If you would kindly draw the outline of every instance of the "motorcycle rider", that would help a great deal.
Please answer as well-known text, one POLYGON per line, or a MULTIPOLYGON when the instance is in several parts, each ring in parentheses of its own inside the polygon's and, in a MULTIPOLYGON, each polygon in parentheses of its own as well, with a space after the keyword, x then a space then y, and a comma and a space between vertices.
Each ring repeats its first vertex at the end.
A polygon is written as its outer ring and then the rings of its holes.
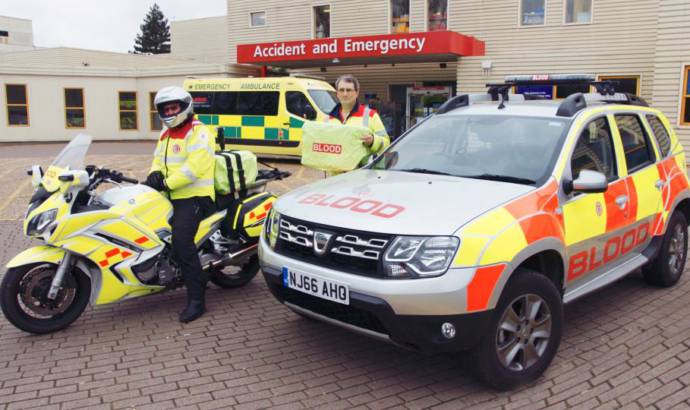
MULTIPOLYGON (((214 141, 207 127, 194 118, 192 99, 191 95, 180 87, 172 86, 160 89, 154 99, 154 104, 161 120, 165 125, 155 150, 151 170, 144 184, 156 190, 168 193, 173 207, 173 215, 170 222, 172 229, 172 256, 180 268, 187 291, 187 304, 179 317, 180 322, 186 323, 195 320, 205 312, 205 288, 208 277, 202 268, 194 240, 199 225, 202 220, 213 213, 215 193, 213 180, 214 168, 214 141)), ((161 285, 169 285, 174 278, 168 277, 160 277, 161 285)))

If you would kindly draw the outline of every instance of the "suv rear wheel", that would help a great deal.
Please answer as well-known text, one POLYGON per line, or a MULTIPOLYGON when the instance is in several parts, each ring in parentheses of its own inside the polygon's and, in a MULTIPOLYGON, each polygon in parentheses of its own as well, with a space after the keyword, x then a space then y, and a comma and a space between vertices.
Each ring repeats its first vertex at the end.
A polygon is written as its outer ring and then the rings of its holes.
POLYGON ((549 365, 556 353, 562 336, 563 310, 561 296, 553 282, 543 275, 520 267, 509 281, 500 298, 494 313, 487 333, 479 344, 470 352, 469 363, 476 376, 483 382, 501 390, 509 389, 519 384, 531 381, 540 376, 549 365))
POLYGON ((642 271, 645 281, 652 285, 663 287, 669 287, 675 285, 680 278, 685 266, 687 256, 688 240, 688 224, 684 215, 680 212, 676 211, 672 215, 669 221, 666 232, 662 240, 662 245, 657 256, 644 267, 642 271))

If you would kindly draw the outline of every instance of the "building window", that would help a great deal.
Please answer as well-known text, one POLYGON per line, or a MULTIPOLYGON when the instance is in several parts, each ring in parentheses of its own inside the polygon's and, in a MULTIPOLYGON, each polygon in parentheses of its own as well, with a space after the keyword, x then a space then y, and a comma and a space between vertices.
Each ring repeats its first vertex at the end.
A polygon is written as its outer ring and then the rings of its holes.
POLYGON ((682 125, 690 125, 690 83, 689 79, 690 71, 690 66, 685 66, 683 69, 683 88, 682 97, 681 112, 680 121, 682 125))
POLYGON ((4 30, 0 30, 0 44, 8 44, 9 32, 4 30))
POLYGON ((556 99, 564 99, 572 94, 579 93, 590 93, 590 88, 589 84, 575 84, 573 85, 561 85, 555 86, 555 90, 554 94, 556 99))
POLYGON ((69 128, 85 128, 85 106, 84 102, 83 89, 79 88, 64 88, 65 109, 66 127, 69 128))
POLYGON ((520 0, 520 21, 521 25, 525 26, 538 25, 544 25, 545 19, 545 0, 520 0))
POLYGON ((410 30, 409 12, 410 10, 409 0, 391 0, 390 7, 391 5, 391 33, 408 33, 410 30))
POLYGON ((266 24, 266 13, 267 12, 264 11, 260 12, 251 12, 250 15, 250 26, 253 27, 258 27, 265 26, 266 24))
POLYGON ((599 79, 601 81, 610 81, 614 83, 614 88, 616 92, 627 93, 635 95, 639 95, 640 93, 639 89, 640 83, 640 76, 600 76, 599 79))
POLYGON ((137 97, 136 92, 119 92, 119 121, 121 130, 138 130, 137 115, 137 97))
POLYGON ((326 38, 330 37, 330 7, 328 4, 323 6, 316 6, 313 8, 314 16, 314 38, 318 39, 322 38, 326 38))
POLYGON ((6 84, 5 87, 8 118, 8 125, 13 126, 28 126, 29 124, 28 102, 26 85, 22 84, 6 84))
POLYGON ((568 24, 577 24, 592 23, 592 0, 565 0, 565 22, 568 24))
POLYGON ((154 103, 156 92, 149 92, 149 97, 150 125, 152 131, 158 131, 162 130, 162 124, 155 105, 154 103))
POLYGON ((440 31, 447 30, 447 6, 448 0, 428 0, 428 31, 440 31))

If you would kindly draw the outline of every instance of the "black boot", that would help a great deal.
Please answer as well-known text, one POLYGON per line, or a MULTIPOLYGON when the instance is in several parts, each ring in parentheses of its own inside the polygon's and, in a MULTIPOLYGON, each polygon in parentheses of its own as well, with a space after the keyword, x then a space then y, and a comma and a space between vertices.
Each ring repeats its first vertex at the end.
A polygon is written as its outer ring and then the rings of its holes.
POLYGON ((186 307, 181 313, 179 317, 179 321, 183 323, 187 323, 193 321, 202 316, 205 311, 205 304, 203 299, 189 299, 186 307))

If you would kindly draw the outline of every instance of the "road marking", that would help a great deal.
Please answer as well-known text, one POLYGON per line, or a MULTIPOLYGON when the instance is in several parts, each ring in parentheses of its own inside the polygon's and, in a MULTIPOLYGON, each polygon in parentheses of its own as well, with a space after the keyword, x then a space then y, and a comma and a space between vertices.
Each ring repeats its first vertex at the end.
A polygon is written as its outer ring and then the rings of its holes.
POLYGON ((24 188, 30 185, 31 181, 29 180, 30 181, 25 181, 25 183, 19 185, 17 189, 10 194, 4 202, 0 204, 0 213, 4 212, 8 205, 12 203, 22 191, 24 188))
POLYGON ((15 171, 16 168, 14 167, 12 167, 8 169, 4 172, 2 173, 0 173, 0 180, 1 180, 6 176, 10 174, 11 172, 15 171))

